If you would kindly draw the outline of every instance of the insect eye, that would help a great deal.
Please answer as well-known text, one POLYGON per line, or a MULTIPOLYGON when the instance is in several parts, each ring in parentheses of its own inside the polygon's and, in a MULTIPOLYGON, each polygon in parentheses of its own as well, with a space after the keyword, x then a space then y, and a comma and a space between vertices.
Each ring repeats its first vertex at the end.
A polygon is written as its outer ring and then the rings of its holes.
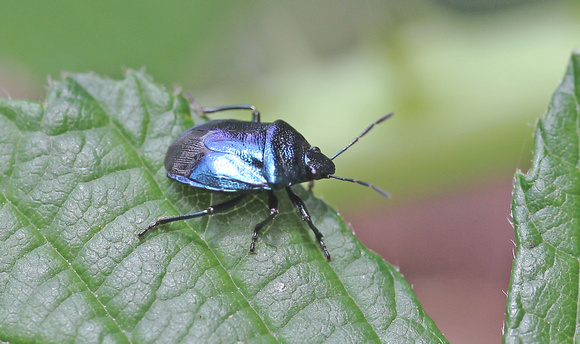
POLYGON ((315 166, 311 166, 310 169, 311 175, 313 176, 317 176, 318 174, 318 170, 315 166))

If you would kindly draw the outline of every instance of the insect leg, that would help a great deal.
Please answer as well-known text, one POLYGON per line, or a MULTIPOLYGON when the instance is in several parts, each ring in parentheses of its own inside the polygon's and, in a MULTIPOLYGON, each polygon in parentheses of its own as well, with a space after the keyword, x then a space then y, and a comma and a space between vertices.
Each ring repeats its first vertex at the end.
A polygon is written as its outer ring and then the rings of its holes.
POLYGON ((319 243, 321 249, 324 253, 328 261, 330 261, 331 257, 323 240, 323 236, 321 232, 315 227, 311 220, 311 217, 303 201, 299 196, 294 193, 290 187, 286 187, 286 190, 290 199, 294 205, 297 211, 301 216, 302 218, 308 225, 315 235, 315 236, 319 243))
POLYGON ((250 248, 250 252, 253 253, 255 249, 256 242, 258 237, 258 233, 262 228, 273 220, 275 216, 279 214, 278 207, 278 200, 273 191, 270 190, 268 193, 268 199, 270 212, 268 217, 264 220, 256 225, 253 232, 252 237, 250 248))
POLYGON ((209 113, 213 113, 222 111, 233 110, 252 110, 252 122, 260 122, 260 114, 256 107, 252 105, 248 105, 244 104, 212 107, 203 107, 194 99, 192 95, 188 93, 188 96, 192 102, 194 109, 202 114, 209 113))
POLYGON ((201 211, 193 213, 172 217, 162 218, 152 223, 146 228, 140 231, 137 235, 140 239, 146 233, 150 230, 160 225, 176 221, 185 220, 201 216, 217 214, 228 210, 234 206, 247 196, 247 194, 243 194, 225 202, 215 205, 209 207, 201 211))

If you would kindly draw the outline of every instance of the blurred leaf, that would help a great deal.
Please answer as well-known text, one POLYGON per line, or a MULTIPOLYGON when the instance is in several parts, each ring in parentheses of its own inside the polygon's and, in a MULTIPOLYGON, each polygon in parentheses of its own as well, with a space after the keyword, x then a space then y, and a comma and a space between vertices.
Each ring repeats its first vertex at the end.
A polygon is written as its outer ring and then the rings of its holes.
POLYGON ((507 306, 507 321, 504 339, 506 343, 570 343, 580 341, 578 315, 578 307, 580 267, 580 155, 579 146, 580 134, 579 115, 580 55, 573 55, 563 81, 553 96, 546 115, 538 121, 535 137, 535 152, 532 166, 528 174, 516 173, 513 207, 513 213, 518 252, 514 262, 507 306))
POLYGON ((267 206, 262 194, 253 195, 233 210, 225 214, 168 224, 150 233, 140 242, 135 234, 158 217, 181 214, 204 208, 232 196, 196 190, 167 179, 163 165, 166 148, 181 132, 202 120, 181 95, 171 95, 142 73, 129 71, 123 81, 112 81, 88 74, 69 75, 51 85, 45 105, 15 100, 0 100, 0 265, 0 340, 16 343, 27 342, 60 343, 83 342, 324 342, 447 342, 423 311, 410 287, 394 268, 360 244, 334 210, 298 187, 326 241, 334 260, 327 263, 308 229, 285 196, 281 195, 280 214, 261 234, 255 254, 248 254, 252 226, 267 216, 267 206))

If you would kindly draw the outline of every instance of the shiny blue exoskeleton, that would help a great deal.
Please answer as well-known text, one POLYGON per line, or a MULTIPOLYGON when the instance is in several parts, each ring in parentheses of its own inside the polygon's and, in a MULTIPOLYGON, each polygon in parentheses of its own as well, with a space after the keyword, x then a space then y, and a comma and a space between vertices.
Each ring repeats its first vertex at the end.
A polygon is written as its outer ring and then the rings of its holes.
POLYGON ((168 177, 184 184, 214 191, 240 193, 237 197, 195 213, 160 219, 141 231, 137 236, 141 237, 149 230, 159 225, 175 221, 219 213, 231 208, 242 200, 250 191, 268 191, 270 215, 255 226, 249 251, 254 252, 259 230, 271 221, 278 213, 278 200, 273 191, 284 189, 298 212, 314 233, 327 259, 331 259, 320 232, 314 225, 303 201, 290 189, 291 185, 327 178, 332 178, 355 183, 370 187, 388 198, 386 192, 366 182, 334 176, 335 166, 332 160, 351 146, 377 124, 390 117, 392 113, 382 117, 368 127, 358 136, 331 158, 322 154, 319 148, 310 145, 300 133, 284 121, 278 120, 272 123, 260 123, 260 113, 252 105, 237 105, 207 108, 203 108, 193 101, 194 108, 202 114, 228 110, 241 109, 252 110, 253 117, 251 122, 232 120, 213 120, 195 126, 181 134, 169 148, 165 160, 165 167, 168 172, 168 177))
POLYGON ((169 177, 185 184, 215 191, 233 192, 255 190, 277 190, 295 184, 313 180, 335 173, 335 164, 315 147, 311 147, 301 134, 284 121, 278 120, 272 123, 247 122, 234 120, 213 120, 194 127, 182 133, 170 147, 166 156, 165 165, 169 177))

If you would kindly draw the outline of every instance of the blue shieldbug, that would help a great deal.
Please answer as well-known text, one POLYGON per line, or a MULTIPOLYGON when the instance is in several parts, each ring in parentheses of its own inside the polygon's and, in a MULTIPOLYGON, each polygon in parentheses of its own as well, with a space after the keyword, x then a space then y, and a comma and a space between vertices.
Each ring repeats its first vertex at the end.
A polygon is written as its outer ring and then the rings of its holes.
POLYGON ((254 252, 259 231, 278 215, 278 200, 273 191, 284 188, 297 211, 313 232, 328 261, 331 257, 323 240, 323 234, 316 228, 302 199, 291 190, 291 185, 327 178, 332 178, 359 184, 371 188, 388 199, 389 195, 378 187, 359 180, 334 176, 335 166, 332 160, 349 148, 376 125, 391 117, 392 113, 383 116, 369 126, 359 135, 330 158, 321 153, 319 147, 311 146, 299 132, 281 119, 271 123, 260 122, 260 114, 254 105, 236 105, 213 107, 202 107, 192 98, 192 106, 201 114, 240 109, 252 111, 252 121, 227 120, 213 120, 197 125, 182 133, 168 149, 165 160, 165 167, 168 172, 168 177, 184 184, 213 191, 240 193, 236 197, 198 212, 172 217, 160 218, 137 234, 140 238, 150 230, 162 224, 208 215, 218 214, 232 208, 251 192, 267 191, 270 212, 267 218, 255 225, 250 246, 250 252, 254 252))

